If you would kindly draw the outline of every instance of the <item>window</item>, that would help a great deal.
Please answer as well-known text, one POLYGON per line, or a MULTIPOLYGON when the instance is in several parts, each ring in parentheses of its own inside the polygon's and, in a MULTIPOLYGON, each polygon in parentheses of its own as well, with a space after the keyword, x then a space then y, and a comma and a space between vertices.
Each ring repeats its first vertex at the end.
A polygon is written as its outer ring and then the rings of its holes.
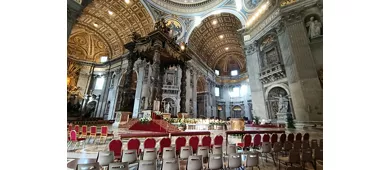
POLYGON ((238 71, 236 70, 232 70, 231 72, 231 76, 235 76, 238 75, 238 71))
POLYGON ((95 90, 102 90, 103 88, 104 81, 104 77, 103 76, 98 78, 97 78, 95 86, 95 90))
POLYGON ((215 87, 215 96, 219 96, 219 87, 215 87))
POLYGON ((247 93, 247 89, 248 91, 247 86, 248 85, 242 85, 241 88, 240 94, 241 96, 245 96, 247 93))
POLYGON ((241 88, 237 87, 234 87, 232 92, 230 93, 230 97, 238 97, 239 95, 239 89, 241 88))
POLYGON ((220 75, 219 70, 215 70, 215 74, 218 75, 220 75))
POLYGON ((107 61, 108 57, 106 56, 102 56, 100 59, 101 63, 103 63, 107 61))

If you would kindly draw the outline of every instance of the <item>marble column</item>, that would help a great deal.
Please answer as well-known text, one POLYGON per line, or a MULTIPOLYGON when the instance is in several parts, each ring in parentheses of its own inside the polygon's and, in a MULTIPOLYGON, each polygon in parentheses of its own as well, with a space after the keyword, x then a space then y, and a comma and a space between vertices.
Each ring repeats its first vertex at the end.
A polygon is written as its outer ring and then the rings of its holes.
POLYGON ((222 92, 222 96, 225 102, 225 106, 224 104, 225 109, 222 109, 226 112, 224 112, 225 116, 225 118, 230 117, 231 117, 230 108, 230 101, 229 90, 229 86, 227 85, 223 85, 221 90, 222 92))
POLYGON ((316 67, 311 51, 309 39, 300 13, 294 12, 289 12, 291 13, 284 14, 277 28, 279 41, 285 68, 288 80, 293 107, 297 122, 322 121, 322 110, 323 106, 322 104, 323 94, 320 82, 317 74, 316 67))
POLYGON ((162 42, 157 40, 154 43, 153 48, 154 46, 154 52, 152 69, 151 80, 151 94, 148 103, 148 109, 153 109, 154 100, 156 100, 158 89, 161 86, 158 86, 159 82, 160 68, 161 61, 160 60, 160 50, 162 46, 162 42))
POLYGON ((256 40, 256 42, 246 45, 245 50, 247 66, 249 78, 249 82, 251 93, 253 104, 254 102, 253 109, 253 115, 258 117, 261 119, 268 119, 266 106, 265 102, 263 85, 260 80, 260 71, 261 67, 259 59, 259 46, 257 42, 256 40))
POLYGON ((216 101, 215 90, 215 86, 216 86, 215 82, 211 81, 210 80, 211 87, 210 85, 211 90, 210 88, 211 96, 211 112, 213 113, 210 115, 216 117, 217 113, 216 111, 217 111, 216 101))
POLYGON ((146 64, 146 66, 144 68, 144 76, 142 88, 142 94, 141 101, 143 97, 144 99, 143 104, 140 106, 142 107, 141 110, 146 109, 149 107, 148 103, 150 96, 150 83, 151 83, 150 79, 150 75, 151 71, 150 64, 146 64))
POLYGON ((186 79, 187 75, 186 74, 187 68, 186 63, 182 63, 184 64, 181 64, 181 68, 182 72, 181 77, 180 94, 180 113, 186 113, 186 84, 187 86, 186 79))
POLYGON ((141 96, 143 88, 143 83, 145 68, 146 63, 145 61, 141 61, 141 62, 137 64, 136 69, 138 73, 137 80, 136 90, 134 104, 132 118, 138 118, 138 115, 141 110, 142 110, 141 101, 141 96))
POLYGON ((197 84, 196 86, 197 80, 197 76, 198 74, 196 70, 195 70, 192 77, 191 78, 193 83, 192 90, 192 104, 193 108, 192 109, 193 117, 196 118, 197 116, 197 84))

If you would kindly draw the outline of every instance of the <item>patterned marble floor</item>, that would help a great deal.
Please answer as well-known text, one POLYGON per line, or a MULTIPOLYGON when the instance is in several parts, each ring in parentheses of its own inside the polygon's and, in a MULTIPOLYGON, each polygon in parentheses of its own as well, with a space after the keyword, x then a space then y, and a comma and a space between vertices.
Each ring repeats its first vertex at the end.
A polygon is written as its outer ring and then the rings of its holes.
MULTIPOLYGON (((113 132, 114 136, 107 138, 106 143, 99 143, 98 138, 94 141, 90 140, 86 142, 82 142, 77 146, 73 145, 68 148, 67 157, 70 158, 96 158, 99 151, 108 151, 108 144, 110 140, 115 139, 119 139, 119 134, 124 133, 130 133, 134 132, 141 133, 150 133, 152 132, 140 131, 131 131, 125 128, 119 128, 109 127, 109 131, 113 132)), ((323 139, 323 133, 322 129, 296 129, 292 131, 286 131, 287 134, 291 132, 295 134, 299 132, 303 134, 307 132, 310 134, 310 139, 323 139)), ((265 159, 260 162, 259 166, 261 170, 275 170, 279 168, 273 164, 272 158, 268 157, 268 162, 265 162, 265 159)), ((217 135, 221 135, 226 138, 224 130, 209 130, 212 138, 217 135)), ((237 137, 229 136, 228 143, 234 143, 242 141, 237 137)), ((128 139, 123 139, 122 141, 123 145, 123 149, 127 148, 126 143, 127 145, 128 139)), ((305 164, 306 169, 314 169, 310 163, 305 164)), ((181 169, 185 168, 186 161, 181 161, 181 169)), ((142 144, 143 142, 141 138, 141 148, 143 148, 142 144)), ((281 163, 281 169, 284 169, 284 167, 281 163)), ((226 146, 225 139, 223 145, 226 146)), ((176 138, 172 138, 173 142, 176 138)), ((157 148, 159 148, 157 141, 157 148)), ((225 150, 224 146, 223 148, 224 152, 225 150)), ((278 165, 277 161, 275 165, 278 165)), ((257 167, 253 169, 258 169, 257 167)))

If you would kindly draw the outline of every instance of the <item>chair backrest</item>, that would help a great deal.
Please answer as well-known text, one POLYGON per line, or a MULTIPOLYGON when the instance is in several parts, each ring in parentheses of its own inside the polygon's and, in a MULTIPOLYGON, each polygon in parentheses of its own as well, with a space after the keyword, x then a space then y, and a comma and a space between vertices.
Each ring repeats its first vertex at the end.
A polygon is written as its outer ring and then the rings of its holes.
POLYGON ((271 142, 273 145, 276 141, 277 143, 278 137, 278 135, 274 133, 274 134, 271 135, 271 142))
POLYGON ((186 145, 186 138, 184 137, 178 137, 175 141, 175 145, 176 151, 180 151, 181 147, 186 145))
POLYGON ((269 134, 264 134, 263 138, 263 142, 270 142, 270 138, 269 134))
POLYGON ((292 142, 290 143, 294 142, 294 134, 293 133, 289 133, 287 137, 287 141, 292 142))
POLYGON ((228 145, 226 149, 226 153, 229 155, 235 153, 237 153, 237 148, 235 144, 228 144, 228 145))
POLYGON ((157 155, 156 150, 155 148, 145 148, 144 151, 142 160, 155 160, 157 159, 157 155))
POLYGON ((243 138, 244 142, 243 143, 243 147, 246 148, 250 146, 252 138, 250 134, 245 134, 243 138))
POLYGON ((240 167, 242 163, 241 162, 241 154, 237 153, 232 154, 228 155, 228 168, 238 168, 240 167))
POLYGON ((223 162, 222 155, 220 154, 210 154, 208 164, 208 168, 211 169, 222 169, 223 167, 223 162))
POLYGON ((182 159, 186 159, 190 156, 192 155, 193 151, 192 152, 192 147, 190 146, 182 146, 180 150, 180 158, 182 159))
POLYGON ((215 154, 222 154, 222 145, 214 145, 212 149, 212 153, 215 154))
POLYGON ((313 149, 315 149, 319 147, 318 144, 317 139, 313 139, 312 138, 310 147, 313 149))
POLYGON ((127 149, 130 150, 134 149, 137 150, 137 154, 139 154, 139 151, 140 143, 139 139, 132 139, 128 141, 127 145, 127 149))
POLYGON ((258 166, 258 160, 259 160, 257 152, 250 152, 247 154, 246 161, 246 167, 251 167, 258 166))
POLYGON ((297 150, 298 152, 302 147, 302 142, 300 141, 294 141, 293 144, 293 149, 297 150))
POLYGON ((305 141, 309 141, 310 136, 309 133, 305 133, 303 136, 303 140, 305 141))
POLYGON ((96 136, 97 131, 97 127, 95 126, 91 126, 90 129, 90 135, 92 136, 96 136))
POLYGON ((312 151, 311 149, 303 149, 302 152, 302 161, 312 161, 313 160, 313 156, 312 151))
POLYGON ((223 141, 223 137, 221 135, 217 135, 214 139, 214 145, 222 145, 223 141))
POLYGON ((203 158, 208 157, 209 149, 209 147, 207 146, 199 146, 197 150, 197 155, 201 155, 202 157, 203 158))
POLYGON ((115 163, 110 163, 109 166, 108 170, 129 170, 129 163, 127 162, 117 162, 115 163))
POLYGON ((204 136, 202 139, 202 146, 206 146, 210 147, 211 145, 211 137, 209 136, 204 136))
POLYGON ((281 152, 283 147, 283 144, 280 142, 275 142, 273 145, 273 152, 278 153, 276 152, 281 152))
POLYGON ((189 140, 189 144, 192 148, 193 151, 197 151, 197 150, 199 143, 199 137, 197 136, 192 136, 189 140))
POLYGON ((73 141, 77 141, 77 134, 75 130, 71 130, 70 133, 70 140, 73 141))
POLYGON ((86 136, 87 134, 87 125, 83 125, 82 128, 82 135, 86 136))
POLYGON ((156 142, 157 141, 153 138, 149 138, 145 140, 144 144, 144 148, 155 148, 156 142))
POLYGON ((270 142, 263 142, 262 145, 262 152, 265 153, 270 153, 272 151, 272 147, 270 142))
POLYGON ((162 152, 163 150, 163 148, 168 147, 172 146, 171 145, 171 139, 169 138, 164 138, 160 140, 160 150, 158 151, 162 152))
POLYGON ((187 166, 187 168, 185 169, 190 170, 201 170, 203 167, 202 160, 200 155, 192 155, 188 157, 187 166))
POLYGON ((179 170, 179 166, 178 162, 176 158, 172 158, 168 159, 163 159, 162 168, 162 170, 179 170))
POLYGON ((291 150, 289 153, 289 162, 292 163, 300 163, 301 161, 300 156, 300 152, 298 151, 291 150))
POLYGON ((285 151, 290 151, 293 147, 293 146, 292 142, 287 141, 285 142, 283 147, 285 151))
POLYGON ((130 164, 136 162, 138 157, 137 150, 135 149, 131 149, 133 150, 124 150, 122 151, 122 155, 121 162, 128 162, 130 164))
POLYGON ((323 158, 323 149, 321 148, 316 148, 314 151, 314 158, 317 160, 322 160, 323 158))
POLYGON ((72 124, 69 124, 68 127, 68 131, 74 130, 72 128, 72 124))
POLYGON ((294 140, 298 141, 302 141, 302 134, 301 133, 297 133, 295 137, 297 138, 294 140))
POLYGON ((98 161, 99 165, 104 166, 108 166, 110 162, 111 163, 114 162, 114 152, 110 151, 101 151, 99 153, 98 151, 98 156, 97 163, 98 161))
POLYGON ((165 160, 163 159, 168 159, 175 158, 176 154, 175 149, 172 147, 164 147, 162 153, 162 159, 165 160))
POLYGON ((81 164, 79 164, 76 166, 76 170, 100 170, 100 166, 98 162, 94 162, 96 163, 81 164))
POLYGON ((284 132, 282 135, 281 133, 280 140, 278 140, 282 143, 286 142, 286 135, 284 132))
POLYGON ((261 142, 261 135, 260 134, 256 134, 253 139, 253 146, 256 147, 260 146, 261 142))
POLYGON ((302 142, 302 149, 306 149, 310 148, 310 144, 309 141, 305 140, 302 142))
POLYGON ((101 126, 101 136, 108 136, 108 127, 106 126, 101 126))
POLYGON ((138 170, 156 170, 157 167, 156 162, 155 160, 140 160, 138 166, 138 170))
POLYGON ((111 140, 109 144, 109 150, 114 152, 115 157, 116 156, 120 156, 121 154, 122 147, 122 143, 121 140, 111 140))
POLYGON ((79 125, 75 125, 74 129, 77 133, 78 135, 79 131, 79 125))

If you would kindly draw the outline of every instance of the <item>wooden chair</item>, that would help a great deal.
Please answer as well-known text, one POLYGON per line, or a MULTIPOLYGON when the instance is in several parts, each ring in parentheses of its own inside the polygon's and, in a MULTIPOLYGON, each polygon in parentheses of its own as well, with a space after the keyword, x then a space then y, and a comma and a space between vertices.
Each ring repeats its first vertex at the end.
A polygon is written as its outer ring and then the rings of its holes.
POLYGON ((104 141, 104 145, 106 142, 106 140, 108 136, 108 127, 106 126, 101 126, 101 130, 99 142, 100 144, 103 139, 104 141))
POLYGON ((90 129, 90 135, 87 137, 89 138, 88 143, 93 137, 93 144, 95 142, 97 131, 97 127, 95 126, 91 126, 90 129))

